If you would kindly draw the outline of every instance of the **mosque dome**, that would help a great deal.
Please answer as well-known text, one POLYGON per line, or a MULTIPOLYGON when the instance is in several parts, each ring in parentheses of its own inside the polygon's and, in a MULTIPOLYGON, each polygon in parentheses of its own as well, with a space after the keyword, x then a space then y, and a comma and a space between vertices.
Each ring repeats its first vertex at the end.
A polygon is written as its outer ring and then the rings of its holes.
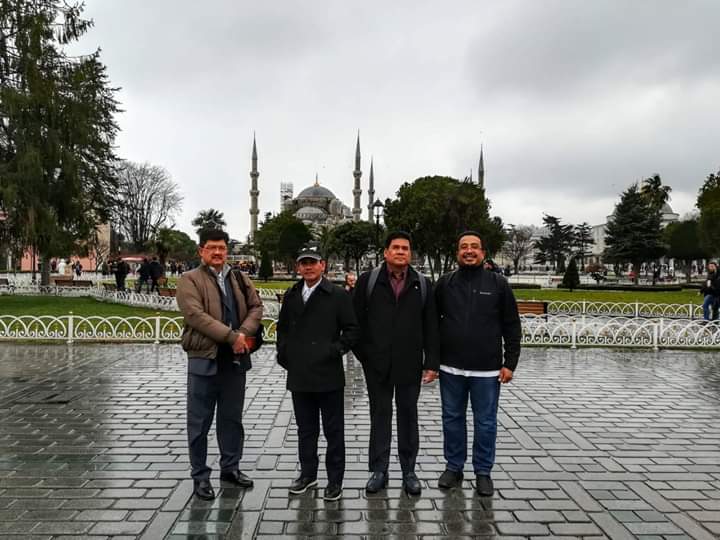
POLYGON ((332 200, 336 198, 334 194, 328 189, 318 184, 316 184, 302 190, 297 197, 297 199, 319 199, 323 198, 332 200))

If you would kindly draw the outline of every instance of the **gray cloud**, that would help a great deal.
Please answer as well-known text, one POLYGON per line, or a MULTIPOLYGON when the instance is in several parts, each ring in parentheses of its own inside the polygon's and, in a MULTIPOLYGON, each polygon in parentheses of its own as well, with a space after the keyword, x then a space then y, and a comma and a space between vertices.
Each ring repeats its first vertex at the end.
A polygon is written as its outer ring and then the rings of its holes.
POLYGON ((611 211, 618 194, 632 182, 658 172, 673 188, 678 212, 689 211, 702 180, 718 166, 720 64, 713 48, 720 5, 712 1, 576 2, 572 1, 422 2, 286 2, 131 0, 112 2, 89 0, 87 12, 97 24, 80 46, 83 51, 100 45, 113 83, 123 87, 118 150, 122 157, 166 166, 187 196, 179 226, 190 232, 190 221, 200 208, 218 207, 226 213, 232 236, 243 239, 248 231, 248 177, 252 132, 257 131, 260 159, 261 211, 278 211, 280 181, 293 181, 296 192, 312 182, 317 171, 322 183, 350 204, 355 136, 360 128, 365 183, 371 154, 375 157, 376 188, 381 198, 392 196, 402 183, 427 174, 467 175, 476 165, 481 142, 485 144, 488 193, 495 213, 512 223, 539 223, 544 210, 572 221, 600 222, 611 211))

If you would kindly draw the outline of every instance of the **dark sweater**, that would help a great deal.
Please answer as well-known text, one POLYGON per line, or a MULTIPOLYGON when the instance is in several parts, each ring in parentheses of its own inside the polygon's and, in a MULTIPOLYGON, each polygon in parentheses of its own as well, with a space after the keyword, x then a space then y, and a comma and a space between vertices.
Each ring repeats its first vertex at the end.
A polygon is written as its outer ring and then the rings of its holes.
POLYGON ((463 267, 441 277, 436 285, 435 294, 440 324, 441 364, 465 370, 482 371, 493 371, 505 367, 514 371, 517 365, 520 352, 521 326, 514 295, 506 279, 497 273, 484 270, 480 267, 463 267))

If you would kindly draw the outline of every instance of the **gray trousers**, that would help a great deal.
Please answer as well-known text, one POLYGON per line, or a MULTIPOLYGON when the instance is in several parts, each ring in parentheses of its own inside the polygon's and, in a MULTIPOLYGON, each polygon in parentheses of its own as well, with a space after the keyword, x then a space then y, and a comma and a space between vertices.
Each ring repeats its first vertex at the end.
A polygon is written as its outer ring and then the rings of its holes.
POLYGON ((188 373, 187 390, 187 423, 188 443, 192 478, 197 481, 209 479, 211 470, 207 463, 208 434, 216 411, 216 431, 220 457, 220 472, 230 472, 238 469, 238 463, 242 456, 244 437, 242 418, 244 403, 246 376, 245 370, 227 360, 218 360, 217 374, 207 376, 188 373))

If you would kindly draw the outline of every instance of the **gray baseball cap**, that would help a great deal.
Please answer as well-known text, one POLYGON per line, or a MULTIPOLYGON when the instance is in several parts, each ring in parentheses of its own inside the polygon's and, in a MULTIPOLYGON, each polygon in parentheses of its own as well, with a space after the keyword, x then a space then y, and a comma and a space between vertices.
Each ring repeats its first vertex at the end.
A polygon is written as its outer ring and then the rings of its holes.
POLYGON ((306 247, 301 250, 297 257, 296 261, 299 262, 303 259, 313 259, 319 261, 323 259, 316 247, 306 247))

